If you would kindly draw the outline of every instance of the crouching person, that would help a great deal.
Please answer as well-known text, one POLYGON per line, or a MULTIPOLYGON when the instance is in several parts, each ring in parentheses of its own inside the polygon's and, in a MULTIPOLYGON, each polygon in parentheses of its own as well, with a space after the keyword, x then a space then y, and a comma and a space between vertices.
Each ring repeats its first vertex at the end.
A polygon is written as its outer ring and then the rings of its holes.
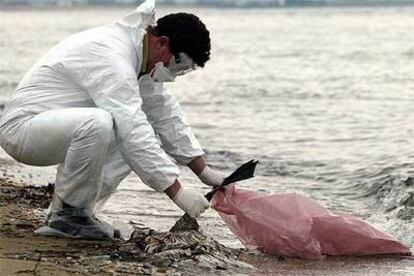
POLYGON ((204 24, 194 15, 186 13, 170 14, 155 21, 154 0, 145 2, 134 11, 113 24, 102 26, 73 35, 56 45, 28 71, 6 104, 5 110, 0 122, 0 143, 4 150, 15 159, 26 164, 40 166, 58 165, 54 196, 45 226, 38 230, 39 234, 63 237, 97 239, 113 238, 114 227, 94 217, 95 206, 103 202, 113 194, 121 180, 133 171, 148 185, 157 191, 164 192, 183 210, 193 217, 199 216, 210 205, 201 193, 186 189, 178 180, 179 170, 170 157, 187 166, 206 184, 212 186, 220 184, 224 178, 223 174, 209 168, 206 164, 200 145, 183 115, 179 105, 173 96, 164 89, 163 82, 169 81, 205 65, 210 56, 210 42, 209 33, 204 24))

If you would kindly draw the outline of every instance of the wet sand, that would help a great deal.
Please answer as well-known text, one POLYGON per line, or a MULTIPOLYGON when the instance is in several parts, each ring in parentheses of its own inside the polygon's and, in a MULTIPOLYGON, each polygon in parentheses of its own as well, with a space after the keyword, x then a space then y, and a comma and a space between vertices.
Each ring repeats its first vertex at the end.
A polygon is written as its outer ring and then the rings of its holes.
POLYGON ((62 239, 37 236, 32 232, 43 224, 43 212, 52 198, 54 187, 50 185, 43 187, 24 186, 17 183, 12 183, 4 178, 0 178, 0 215, 1 219, 0 232, 0 254, 2 275, 22 274, 49 275, 62 275, 61 273, 86 275, 90 274, 107 275, 120 274, 124 275, 151 274, 207 274, 224 275, 228 271, 242 274, 255 271, 254 267, 240 260, 243 250, 229 249, 197 231, 161 232, 144 227, 136 227, 130 239, 124 241, 120 239, 104 241, 97 241, 62 239))
MULTIPOLYGON (((414 260, 410 258, 392 257, 330 257, 320 260, 305 260, 294 258, 282 258, 244 250, 228 248, 219 244, 207 236, 197 233, 173 234, 166 232, 159 232, 145 228, 136 229, 132 238, 128 241, 98 241, 74 240, 40 237, 33 234, 33 230, 42 225, 43 212, 50 202, 53 191, 53 185, 40 187, 26 186, 24 181, 17 181, 18 175, 12 177, 3 171, 3 177, 0 177, 0 275, 144 275, 249 275, 265 274, 272 275, 414 275, 414 260), (179 239, 181 244, 170 243, 179 239)), ((17 164, 7 158, 1 162, 3 168, 12 168, 15 172, 17 164)))

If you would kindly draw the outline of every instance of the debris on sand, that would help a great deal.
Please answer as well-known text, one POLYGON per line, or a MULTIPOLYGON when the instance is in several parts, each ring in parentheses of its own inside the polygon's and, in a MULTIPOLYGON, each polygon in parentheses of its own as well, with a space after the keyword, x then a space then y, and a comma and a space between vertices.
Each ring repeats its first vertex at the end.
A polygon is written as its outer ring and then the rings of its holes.
POLYGON ((47 271, 54 275, 53 270, 58 276, 63 271, 68 273, 110 275, 115 274, 192 274, 209 274, 222 275, 254 272, 255 268, 239 259, 242 250, 227 248, 211 238, 196 230, 185 230, 194 228, 193 221, 188 222, 182 227, 175 227, 174 231, 164 232, 158 232, 152 229, 135 226, 130 240, 100 241, 74 240, 42 237, 33 235, 33 231, 43 224, 42 214, 52 199, 54 188, 52 183, 45 187, 21 186, 15 185, 0 178, 0 241, 2 245, 0 252, 0 257, 5 262, 16 264, 20 267, 34 266, 26 271, 39 270, 47 271))

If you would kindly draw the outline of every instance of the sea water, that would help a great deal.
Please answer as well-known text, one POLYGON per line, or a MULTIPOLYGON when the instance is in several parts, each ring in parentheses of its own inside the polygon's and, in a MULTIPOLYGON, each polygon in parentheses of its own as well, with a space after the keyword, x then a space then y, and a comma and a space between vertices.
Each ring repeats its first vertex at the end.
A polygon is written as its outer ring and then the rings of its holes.
MULTIPOLYGON (((215 169, 229 173, 245 161, 254 158, 260 160, 256 178, 238 184, 246 188, 269 193, 291 191, 298 192, 314 199, 331 209, 349 212, 365 219, 393 235, 412 248, 414 244, 414 164, 414 37, 414 8, 405 7, 252 9, 223 9, 192 7, 160 7, 158 15, 182 11, 195 13, 205 22, 211 33, 212 45, 211 59, 204 68, 181 78, 166 87, 178 98, 186 115, 205 150, 209 164, 215 169)), ((111 22, 134 7, 114 7, 108 8, 84 7, 60 9, 19 9, 0 11, 0 95, 4 101, 11 93, 23 75, 38 58, 57 42, 73 33, 111 22)), ((131 174, 120 186, 117 192, 104 207, 101 214, 109 220, 131 221, 160 230, 168 230, 183 213, 167 197, 146 187, 135 174, 131 174)), ((208 210, 200 220, 203 230, 228 246, 241 246, 213 210, 208 210)), ((4 175, 16 173, 16 177, 30 184, 43 184, 54 181, 55 168, 37 169, 18 166, 10 160, 10 167, 3 170, 4 175)), ((182 184, 205 193, 209 191, 187 169, 183 168, 182 184)))

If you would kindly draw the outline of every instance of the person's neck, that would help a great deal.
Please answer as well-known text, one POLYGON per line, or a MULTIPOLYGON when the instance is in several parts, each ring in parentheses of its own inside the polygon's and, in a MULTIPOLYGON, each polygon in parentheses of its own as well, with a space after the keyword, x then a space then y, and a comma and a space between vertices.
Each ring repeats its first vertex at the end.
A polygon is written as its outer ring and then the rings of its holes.
POLYGON ((149 53, 149 36, 148 31, 147 29, 147 34, 144 35, 143 42, 143 50, 142 61, 141 66, 140 75, 142 74, 149 73, 148 67, 149 53))

